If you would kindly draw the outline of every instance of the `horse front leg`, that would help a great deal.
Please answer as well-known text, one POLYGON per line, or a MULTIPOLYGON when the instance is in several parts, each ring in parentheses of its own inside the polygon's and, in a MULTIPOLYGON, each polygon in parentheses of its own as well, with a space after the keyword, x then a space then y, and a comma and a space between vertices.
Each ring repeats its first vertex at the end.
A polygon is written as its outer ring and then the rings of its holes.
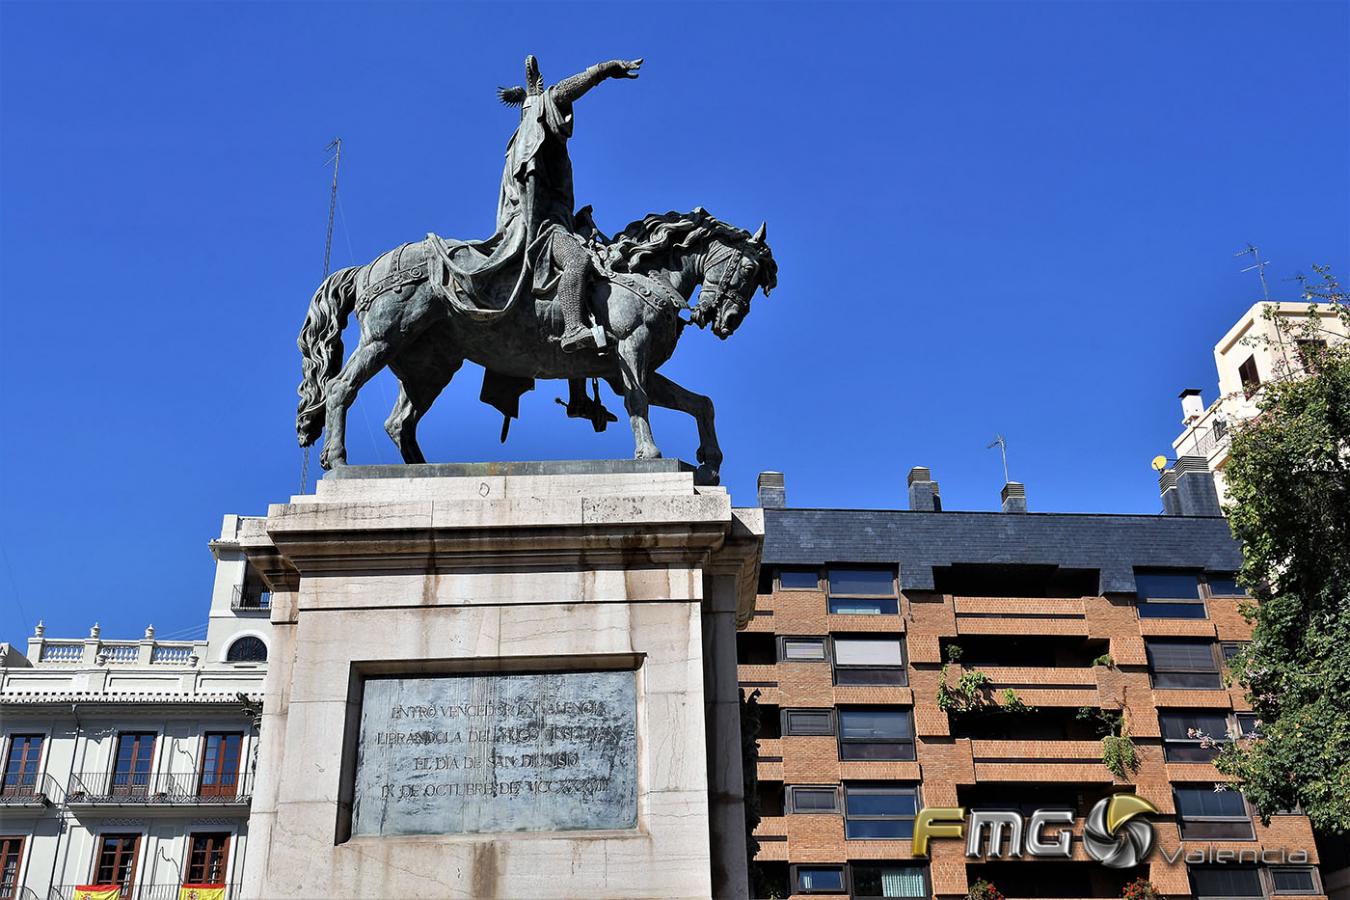
POLYGON ((345 423, 347 413, 361 387, 383 367, 392 352, 392 346, 383 339, 367 340, 363 338, 361 344, 344 365, 340 373, 325 386, 326 420, 327 431, 319 461, 323 468, 328 469, 346 464, 345 423))
POLYGON ((652 376, 646 370, 646 329, 641 329, 618 343, 617 354, 620 370, 625 408, 629 416, 635 443, 635 459, 652 459, 661 457, 661 453, 654 441, 649 420, 649 404, 646 381, 652 376))
POLYGON ((655 405, 689 414, 697 423, 700 445, 697 451, 697 459, 700 464, 695 473, 695 484, 712 486, 720 483, 720 468, 723 458, 715 431, 714 407, 710 398, 687 389, 655 371, 648 377, 647 384, 650 401, 655 405))

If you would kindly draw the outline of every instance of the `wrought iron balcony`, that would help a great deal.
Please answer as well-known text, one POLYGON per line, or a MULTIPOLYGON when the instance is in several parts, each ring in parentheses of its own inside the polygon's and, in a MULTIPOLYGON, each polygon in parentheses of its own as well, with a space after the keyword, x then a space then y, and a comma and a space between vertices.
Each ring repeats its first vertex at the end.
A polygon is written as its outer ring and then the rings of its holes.
POLYGON ((246 805, 251 801, 252 773, 245 772, 205 778, 199 773, 172 773, 94 772, 72 774, 65 801, 69 806, 92 805, 116 806, 197 805, 218 806, 225 805, 246 805))
MULTIPOLYGON (((181 891, 185 885, 177 883, 127 885, 120 896, 125 900, 179 900, 181 891)), ((67 884, 52 886, 47 896, 47 900, 78 900, 79 896, 76 889, 81 885, 67 884)), ((239 882, 225 885, 225 900, 240 900, 243 896, 239 882)), ((32 900, 36 900, 37 894, 19 894, 25 900, 31 896, 32 900)))
POLYGON ((48 774, 35 774, 7 775, 4 782, 0 784, 0 807, 57 806, 61 804, 64 798, 64 792, 57 781, 48 774))
POLYGON ((269 591, 252 591, 246 592, 242 586, 236 586, 233 590, 231 609, 237 612, 270 612, 271 600, 269 591))

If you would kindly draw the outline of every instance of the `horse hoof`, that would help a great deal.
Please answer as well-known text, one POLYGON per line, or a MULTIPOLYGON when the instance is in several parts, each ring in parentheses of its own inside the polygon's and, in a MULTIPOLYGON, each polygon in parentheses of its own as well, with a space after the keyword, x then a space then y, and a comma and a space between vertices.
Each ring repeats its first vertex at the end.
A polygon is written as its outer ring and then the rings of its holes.
POLYGON ((716 486, 720 484, 720 475, 719 471, 706 465, 699 465, 694 474, 694 483, 698 486, 716 486))
POLYGON ((659 448, 653 447, 649 449, 640 449, 635 452, 635 459, 658 459, 663 458, 659 448))

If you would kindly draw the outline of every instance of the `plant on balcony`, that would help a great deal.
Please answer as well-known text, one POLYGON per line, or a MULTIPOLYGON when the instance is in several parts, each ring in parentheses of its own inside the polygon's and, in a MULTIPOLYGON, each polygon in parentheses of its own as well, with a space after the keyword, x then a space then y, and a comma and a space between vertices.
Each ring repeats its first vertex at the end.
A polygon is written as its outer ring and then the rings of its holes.
POLYGON ((1123 710, 1110 710, 1084 706, 1080 708, 1077 714, 1078 718, 1095 724, 1102 741, 1103 764, 1117 777, 1124 779, 1137 769, 1139 764, 1137 751, 1125 722, 1123 710))
POLYGON ((1265 820, 1279 809, 1301 808, 1319 832, 1343 835, 1350 831, 1350 708, 1344 699, 1350 679, 1350 501, 1350 343, 1338 339, 1330 329, 1350 330, 1350 295, 1325 267, 1315 267, 1318 276, 1303 285, 1303 299, 1340 318, 1293 317, 1280 327, 1280 342, 1303 359, 1304 377, 1271 380, 1258 394, 1259 415, 1234 428, 1226 474, 1230 502, 1229 523, 1245 560, 1238 579, 1256 602, 1240 607, 1253 626, 1252 641, 1229 666, 1260 721, 1260 738, 1228 742, 1214 763, 1265 820))
POLYGON ((979 879, 970 886, 967 895, 967 900, 1005 900, 1004 895, 990 882, 983 879, 979 879))
POLYGON ((1001 692, 1000 699, 1000 706, 1004 711, 1018 713, 1029 712, 1035 709, 1023 701, 1014 689, 1008 688, 1001 692))
POLYGON ((946 649, 946 658, 949 663, 959 663, 963 653, 961 646, 953 643, 948 645, 946 649))
POLYGON ((1160 895, 1152 882, 1145 878, 1140 877, 1126 885, 1122 894, 1123 900, 1160 900, 1160 895))
POLYGON ((1113 658, 1109 652, 1096 657, 1092 662, 1092 666, 1098 666, 1113 667, 1115 664, 1113 658))
POLYGON ((950 714, 966 714, 980 711, 1020 713, 1033 711, 1034 708, 1023 702, 1018 694, 1011 688, 1003 690, 996 701, 993 694, 992 679, 985 673, 975 669, 965 670, 952 682, 949 663, 942 665, 936 701, 939 709, 950 714))

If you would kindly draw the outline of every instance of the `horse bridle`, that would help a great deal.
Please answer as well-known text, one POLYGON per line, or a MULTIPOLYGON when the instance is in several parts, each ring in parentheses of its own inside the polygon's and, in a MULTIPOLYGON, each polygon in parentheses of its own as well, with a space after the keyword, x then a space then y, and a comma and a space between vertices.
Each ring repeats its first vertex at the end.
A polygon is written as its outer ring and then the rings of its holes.
POLYGON ((743 285, 739 276, 742 261, 746 256, 743 250, 729 246, 718 256, 711 259, 705 267, 705 271, 713 269, 734 254, 734 258, 729 261, 731 272, 729 280, 724 272, 723 279, 718 281, 707 280, 701 293, 699 303, 691 311, 691 321, 700 327, 713 322, 724 293, 723 281, 730 280, 728 286, 734 305, 743 309, 748 303, 740 296, 743 285))

